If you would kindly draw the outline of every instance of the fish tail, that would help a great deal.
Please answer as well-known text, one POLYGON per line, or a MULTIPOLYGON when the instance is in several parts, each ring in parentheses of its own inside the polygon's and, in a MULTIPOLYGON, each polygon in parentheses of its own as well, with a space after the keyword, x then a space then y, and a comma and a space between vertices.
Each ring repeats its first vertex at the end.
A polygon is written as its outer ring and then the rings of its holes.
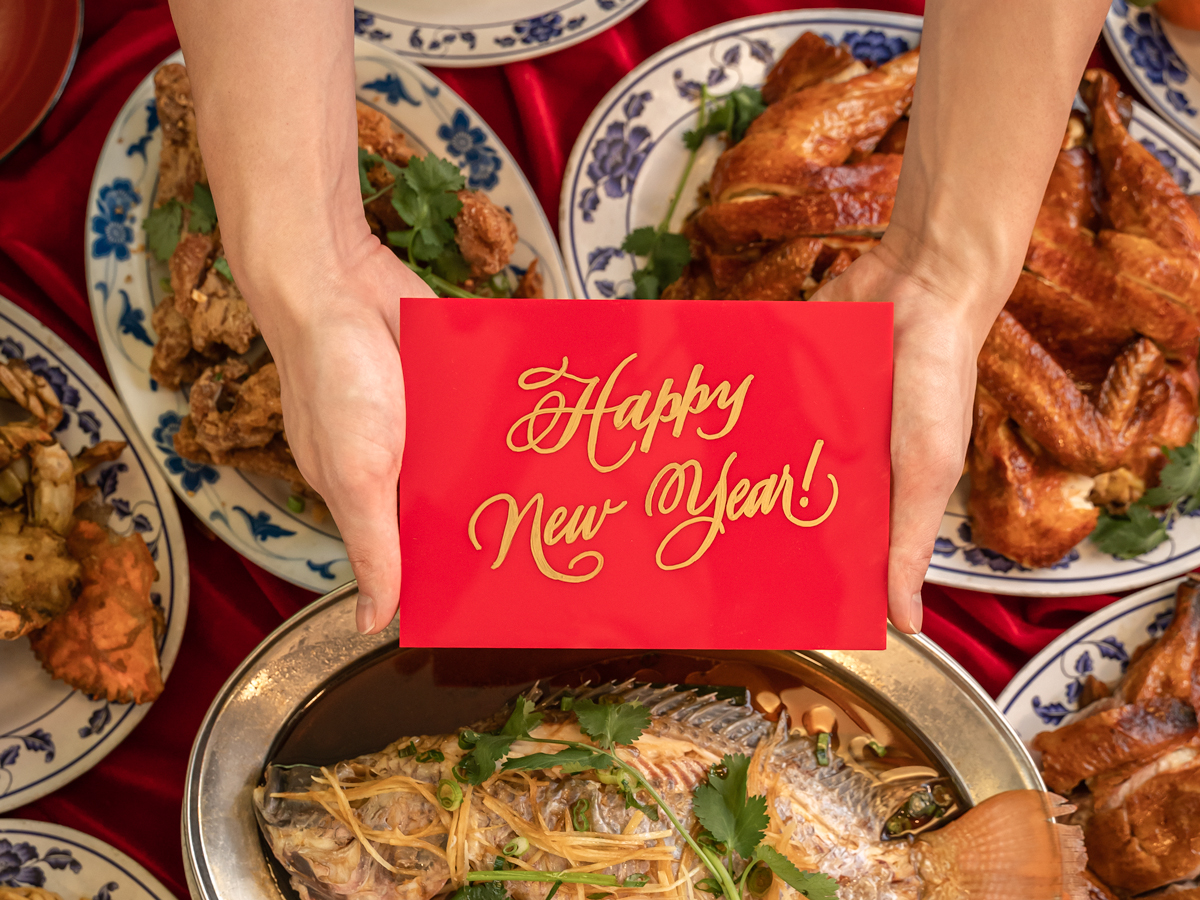
POLYGON ((1055 818, 1072 813, 1075 808, 1055 794, 1030 790, 1014 790, 991 797, 945 827, 916 839, 913 849, 914 863, 923 882, 922 900, 1086 900, 1084 873, 1087 859, 1080 828, 1055 823, 1055 818))

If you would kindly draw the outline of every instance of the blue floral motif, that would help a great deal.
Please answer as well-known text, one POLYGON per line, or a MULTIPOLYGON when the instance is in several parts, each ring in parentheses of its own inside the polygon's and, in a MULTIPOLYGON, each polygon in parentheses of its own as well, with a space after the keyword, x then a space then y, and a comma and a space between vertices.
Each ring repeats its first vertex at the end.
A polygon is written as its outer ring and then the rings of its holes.
POLYGON ((525 44, 537 43, 541 44, 558 37, 562 34, 562 15, 555 12, 533 17, 514 23, 513 29, 516 34, 521 37, 521 42, 525 44))
POLYGON ((1174 619, 1175 612, 1174 608, 1170 608, 1156 615, 1155 619, 1147 626, 1147 632, 1151 638, 1157 638, 1161 636, 1174 619))
POLYGON ((362 36, 374 41, 385 41, 391 38, 392 34, 374 26, 375 22, 375 16, 368 12, 355 8, 354 13, 354 29, 356 35, 362 36))
POLYGON ((602 279, 594 282, 594 286, 601 295, 606 298, 612 298, 615 294, 616 289, 613 280, 602 279))
POLYGON ((699 100, 702 90, 702 85, 698 81, 691 79, 685 79, 684 74, 682 69, 676 69, 673 73, 673 79, 677 92, 681 98, 688 100, 695 101, 699 100))
POLYGON ((880 65, 909 50, 910 46, 907 40, 901 37, 889 37, 880 31, 872 29, 864 33, 853 31, 846 32, 840 42, 846 45, 855 59, 880 65))
POLYGON ((1041 704, 1040 698, 1035 696, 1032 700, 1032 707, 1041 720, 1048 725, 1055 726, 1059 725, 1062 721, 1071 711, 1060 703, 1041 704))
POLYGON ((92 218, 92 230, 98 237, 92 242, 92 257, 99 258, 111 255, 122 261, 128 259, 130 254, 128 246, 134 239, 132 210, 142 201, 129 179, 117 178, 112 183, 101 188, 97 200, 98 214, 92 218))
POLYGON ((154 527, 146 515, 140 513, 134 516, 132 524, 135 532, 143 534, 150 533, 154 527))
MULTIPOLYGON (((97 476, 96 483, 100 490, 102 499, 106 499, 118 489, 118 481, 120 474, 129 471, 125 463, 116 462, 103 469, 97 476)), ((126 506, 128 510, 128 501, 121 501, 126 506)))
POLYGON ((576 30, 586 22, 586 16, 579 16, 569 20, 566 25, 568 30, 576 30))
POLYGON ((493 39, 495 43, 503 48, 509 48, 516 44, 516 38, 510 35, 508 36, 497 37, 493 39))
POLYGON ((128 518, 132 513, 130 504, 127 500, 120 498, 114 498, 110 501, 110 505, 121 519, 128 518))
POLYGON ((175 450, 173 440, 180 427, 181 416, 173 410, 160 414, 159 423, 151 434, 157 447, 165 456, 165 464, 169 472, 181 477, 182 486, 190 493, 198 491, 204 483, 215 484, 220 477, 218 471, 210 466, 182 458, 175 450))
POLYGON ((1100 655, 1103 659, 1115 660, 1127 665, 1130 659, 1128 652, 1126 651, 1123 643, 1114 637, 1110 636, 1102 639, 1095 644, 1100 655))
POLYGON ((1127 21, 1121 33, 1129 47, 1130 55, 1135 65, 1145 70, 1147 79, 1153 84, 1166 85, 1168 80, 1180 84, 1187 80, 1187 68, 1179 57, 1162 31, 1156 16, 1144 11, 1138 13, 1131 21, 1127 21))
POLYGON ((588 164, 587 171, 588 176, 598 188, 602 187, 606 196, 613 199, 621 198, 631 191, 639 171, 653 145, 649 130, 642 125, 633 126, 626 135, 626 124, 622 122, 612 122, 608 126, 604 137, 598 140, 592 148, 593 160, 588 164))
POLYGON ((450 123, 440 125, 437 132, 439 139, 445 142, 447 151, 451 156, 460 157, 474 147, 485 144, 487 140, 487 136, 483 129, 478 127, 471 127, 470 120, 464 110, 458 108, 452 116, 450 123))
POLYGON ((159 124, 156 99, 151 98, 146 104, 147 121, 145 134, 127 148, 126 153, 127 157, 132 157, 135 153, 141 155, 146 161, 146 148, 159 124))
POLYGON ((40 376, 46 380, 62 404, 68 407, 77 408, 80 401, 79 390, 68 383, 68 377, 62 369, 56 366, 51 366, 47 360, 39 354, 25 360, 33 373, 40 376))
POLYGON ((254 539, 264 543, 270 538, 277 538, 291 536, 296 533, 271 522, 271 517, 267 512, 261 511, 253 515, 240 505, 232 507, 245 518, 254 539))
POLYGON ((622 250, 616 247, 608 246, 610 247, 599 247, 591 251, 587 256, 588 266, 587 274, 589 275, 597 271, 605 271, 612 258, 623 258, 625 254, 622 250))
POLYGON ((770 44, 761 39, 747 39, 750 55, 755 59, 761 62, 765 67, 770 68, 774 63, 774 51, 770 44))
POLYGON ((439 32, 440 36, 433 39, 427 46, 419 28, 414 28, 409 37, 409 44, 413 49, 423 52, 433 52, 454 43, 460 39, 473 51, 476 47, 476 35, 471 31, 447 31, 439 32))
POLYGON ((93 897, 93 900, 112 900, 111 895, 112 892, 118 890, 119 885, 115 882, 108 882, 99 889, 93 897))
POLYGON ((627 119, 632 119, 637 117, 642 114, 648 101, 652 100, 652 94, 648 91, 636 92, 629 95, 622 108, 627 119))
POLYGON ((465 111, 460 108, 453 115, 450 122, 440 125, 437 132, 439 139, 445 141, 448 154, 462 159, 461 165, 466 165, 468 169, 468 187, 475 190, 490 190, 498 184, 502 162, 496 150, 488 145, 486 132, 481 127, 473 127, 465 111))
POLYGON ((121 333, 129 335, 148 346, 153 347, 154 343, 148 334, 144 325, 145 313, 143 309, 136 309, 132 307, 128 294, 124 289, 119 290, 122 300, 121 312, 118 321, 118 327, 121 333))
POLYGON ((421 101, 413 98, 408 92, 400 78, 394 73, 388 73, 384 78, 362 84, 363 89, 374 90, 382 93, 390 104, 395 105, 403 100, 413 106, 419 106, 421 101))
POLYGON ((311 560, 307 560, 306 565, 311 571, 318 572, 322 578, 334 581, 336 577, 330 569, 339 560, 333 560, 323 563, 317 563, 311 560))
POLYGON ((15 358, 20 359, 24 359, 24 349, 21 343, 10 337, 4 337, 0 342, 0 351, 6 358, 11 359, 15 358))
POLYGON ((84 410, 78 412, 77 416, 80 429, 89 435, 90 441, 93 445, 99 441, 100 435, 100 424, 98 419, 95 414, 89 411, 84 410))
POLYGON ((611 11, 617 6, 618 0, 596 0, 598 7, 605 11, 611 11))
POLYGON ((1190 190, 1191 180, 1191 174, 1180 166, 1177 157, 1167 149, 1159 148, 1155 143, 1148 139, 1143 139, 1140 143, 1160 162, 1180 187, 1185 191, 1190 190))
POLYGON ((1066 703, 1058 702, 1043 705, 1037 696, 1030 701, 1034 712, 1047 724, 1057 726, 1066 716, 1080 708, 1087 679, 1095 673, 1095 662, 1090 648, 1094 649, 1102 659, 1118 662, 1123 673, 1128 666, 1130 658, 1123 642, 1111 635, 1095 640, 1080 641, 1072 650, 1079 650, 1078 655, 1071 658, 1065 653, 1059 657, 1059 667, 1066 679, 1064 690, 1066 703))
MULTIPOLYGON (((970 523, 964 520, 957 529, 957 536, 961 544, 949 537, 939 537, 935 539, 934 554, 948 559, 961 551, 966 562, 974 566, 985 566, 992 571, 1005 573, 1012 571, 1024 572, 1031 570, 995 551, 974 545, 970 523)), ((1067 555, 1049 568, 1056 569, 1065 569, 1079 559, 1079 551, 1073 548, 1067 555)))
POLYGON ((78 733, 80 738, 85 738, 101 734, 111 721, 112 713, 106 700, 103 705, 94 710, 89 718, 87 725, 79 729, 78 733))
POLYGON ((69 869, 74 873, 81 872, 82 864, 74 858, 70 849, 51 848, 43 857, 32 843, 24 842, 14 842, 0 837, 0 886, 13 888, 26 887, 43 887, 46 879, 45 873, 38 865, 46 865, 55 870, 69 869))

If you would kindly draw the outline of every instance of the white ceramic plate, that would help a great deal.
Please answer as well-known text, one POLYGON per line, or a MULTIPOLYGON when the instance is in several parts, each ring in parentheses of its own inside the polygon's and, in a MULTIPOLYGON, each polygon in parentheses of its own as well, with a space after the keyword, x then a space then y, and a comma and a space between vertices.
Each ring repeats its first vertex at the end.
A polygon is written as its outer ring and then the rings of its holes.
POLYGON ((1057 727, 1067 715, 1079 709, 1079 697, 1084 681, 1089 674, 1111 684, 1122 676, 1134 651, 1143 643, 1162 634, 1174 615, 1176 586, 1184 579, 1176 578, 1124 598, 1090 615, 1062 634, 1022 668, 999 696, 997 704, 1027 746, 1038 733, 1057 727))
MULTIPOLYGON (((171 441, 189 407, 184 392, 163 390, 148 374, 154 340, 150 323, 152 310, 163 294, 159 281, 168 270, 145 251, 141 220, 151 207, 156 188, 161 141, 150 74, 136 89, 116 119, 100 156, 91 188, 85 250, 92 309, 99 338, 112 379, 139 433, 152 447, 152 455, 178 494, 216 534, 257 565, 296 584, 321 593, 353 577, 343 543, 331 519, 317 520, 308 509, 298 514, 287 509, 289 487, 279 480, 247 476, 231 468, 203 466, 180 458, 171 441)), ((471 188, 486 191, 494 202, 512 212, 521 238, 511 264, 518 275, 537 257, 547 297, 569 297, 564 270, 552 232, 534 192, 503 145, 472 109, 440 80, 421 67, 360 40, 356 42, 356 81, 358 98, 389 116, 414 146, 458 162, 471 188)), ((178 52, 163 62, 182 62, 178 52)))
POLYGON ((1143 9, 1121 0, 1113 0, 1103 31, 1110 48, 1123 70, 1152 108, 1177 127, 1193 141, 1200 143, 1200 32, 1176 26, 1162 18, 1152 7, 1143 9))
POLYGON ((361 0, 355 9, 355 32, 359 36, 400 55, 428 65, 462 67, 503 64, 533 58, 576 44, 609 28, 630 15, 648 0, 465 0, 361 0))
MULTIPOLYGON (((637 227, 657 224, 665 214, 687 156, 681 134, 695 126, 700 82, 706 82, 713 94, 724 94, 741 85, 760 85, 772 62, 804 31, 810 30, 849 44, 856 56, 880 63, 919 44, 921 18, 907 15, 853 10, 808 10, 770 14, 732 21, 684 39, 644 62, 613 88, 590 117, 574 147, 565 175, 560 210, 560 235, 572 288, 577 297, 610 297, 628 294, 635 261, 619 249, 625 235, 637 227)), ((1170 540, 1145 557, 1125 561, 1103 554, 1085 540, 1055 568, 1031 571, 972 543, 965 519, 966 481, 949 502, 927 578, 934 583, 1006 594, 1042 596, 1073 595, 1131 590, 1170 577, 1200 564, 1200 517, 1179 518, 1172 527, 1170 540)), ((1147 109, 1136 104, 1131 132, 1156 153, 1186 190, 1200 189, 1200 150, 1147 109)), ((723 145, 715 138, 705 142, 670 224, 677 231, 696 202, 697 187, 708 177, 723 145)))
MULTIPOLYGON (((0 297, 0 353, 6 358, 21 357, 48 380, 62 400, 65 416, 56 437, 72 455, 100 440, 125 440, 129 445, 119 459, 95 469, 88 477, 115 511, 108 524, 119 534, 141 533, 157 563, 158 577, 150 595, 164 613, 167 627, 159 646, 164 679, 168 676, 179 648, 187 616, 189 577, 187 555, 178 513, 169 488, 112 391, 81 357, 42 325, 7 300, 0 297)), ((149 709, 149 704, 139 706, 96 701, 52 678, 41 668, 26 639, 0 642, 0 808, 0 813, 21 806, 57 789, 89 769, 125 738, 149 709)))
POLYGON ((0 819, 0 887, 42 887, 58 894, 66 900, 175 900, 172 894, 144 868, 132 859, 104 842, 70 828, 39 821, 16 819, 0 819))

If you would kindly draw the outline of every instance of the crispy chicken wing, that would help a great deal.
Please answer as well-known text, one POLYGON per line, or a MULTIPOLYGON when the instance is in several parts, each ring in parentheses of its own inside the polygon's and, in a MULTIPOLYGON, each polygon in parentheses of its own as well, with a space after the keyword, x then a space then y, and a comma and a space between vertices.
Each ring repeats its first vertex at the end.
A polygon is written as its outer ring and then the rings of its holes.
POLYGON ((761 93, 765 104, 772 104, 789 94, 819 84, 844 72, 858 63, 846 45, 833 45, 814 32, 804 32, 785 52, 767 74, 761 93))
POLYGON ((749 194, 791 193, 795 184, 802 183, 813 171, 845 163, 857 146, 869 141, 872 147, 906 111, 911 101, 919 51, 913 50, 888 62, 873 71, 839 84, 820 84, 789 94, 773 104, 750 126, 743 139, 720 155, 709 186, 713 200, 718 203, 749 194))
POLYGON ((969 458, 971 469, 971 488, 967 506, 975 540, 1030 568, 1053 565, 1094 528, 1100 512, 1087 500, 1093 480, 1070 471, 1043 452, 1032 449, 1022 440, 1007 412, 982 387, 977 391, 973 435, 969 458))
POLYGON ((496 205, 483 192, 463 190, 457 193, 463 205, 454 221, 457 243, 475 278, 489 277, 499 272, 507 265, 518 239, 517 229, 510 214, 496 205))
POLYGON ((749 267, 743 276, 724 296, 724 300, 799 300, 806 281, 811 281, 812 268, 824 246, 820 240, 813 238, 797 238, 779 245, 749 267))
POLYGON ((122 538, 91 521, 79 520, 68 540, 72 555, 81 561, 84 586, 79 598, 67 611, 30 636, 32 648, 45 669, 53 676, 94 697, 122 703, 145 703, 157 699, 163 688, 156 633, 162 628, 162 615, 150 601, 150 589, 156 578, 155 564, 140 534, 122 538))

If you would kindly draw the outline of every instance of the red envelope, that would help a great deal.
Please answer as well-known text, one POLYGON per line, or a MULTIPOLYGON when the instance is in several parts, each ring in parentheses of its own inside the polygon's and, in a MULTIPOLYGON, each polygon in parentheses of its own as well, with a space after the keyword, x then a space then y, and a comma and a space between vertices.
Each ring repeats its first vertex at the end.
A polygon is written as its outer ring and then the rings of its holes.
POLYGON ((716 649, 878 649, 885 645, 892 311, 890 304, 856 303, 402 299, 400 346, 407 401, 407 441, 398 491, 402 562, 400 641, 404 646, 716 649))

